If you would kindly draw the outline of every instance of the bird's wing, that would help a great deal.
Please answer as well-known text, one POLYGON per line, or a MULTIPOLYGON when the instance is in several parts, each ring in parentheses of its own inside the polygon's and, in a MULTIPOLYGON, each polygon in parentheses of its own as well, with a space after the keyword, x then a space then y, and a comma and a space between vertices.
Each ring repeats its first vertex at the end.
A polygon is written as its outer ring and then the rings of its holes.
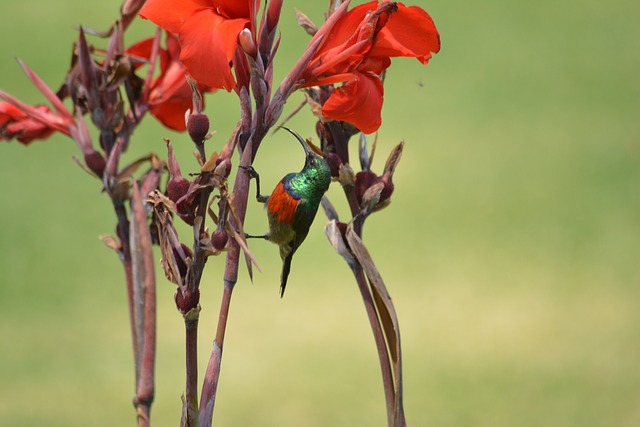
POLYGON ((296 234, 294 239, 291 244, 292 252, 295 252, 305 239, 309 231, 311 224, 313 221, 317 208, 314 210, 312 205, 308 201, 307 199, 301 199, 296 208, 292 224, 295 231, 296 229, 296 234))

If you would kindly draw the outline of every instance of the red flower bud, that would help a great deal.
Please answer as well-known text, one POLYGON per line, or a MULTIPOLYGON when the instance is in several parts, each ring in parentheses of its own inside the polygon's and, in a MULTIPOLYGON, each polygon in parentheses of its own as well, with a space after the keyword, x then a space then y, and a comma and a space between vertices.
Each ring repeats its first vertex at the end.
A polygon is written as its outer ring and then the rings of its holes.
POLYGON ((209 131, 210 123, 208 117, 204 114, 197 113, 189 115, 187 123, 187 129, 190 136, 192 140, 195 144, 202 144, 204 141, 209 131))
POLYGON ((95 173, 98 177, 102 178, 106 165, 106 161, 104 157, 99 153, 95 151, 93 151, 84 155, 84 160, 88 168, 95 173))
POLYGON ((223 229, 218 228, 211 236, 211 241, 212 245, 216 250, 220 251, 225 248, 228 241, 228 236, 227 232, 223 229))
POLYGON ((183 196, 187 193, 190 183, 187 179, 180 176, 177 176, 170 179, 167 184, 167 195, 175 204, 183 196))
POLYGON ((199 289, 195 288, 194 292, 186 288, 183 290, 177 288, 174 298, 178 309, 183 315, 187 313, 191 310, 196 308, 199 303, 200 294, 199 289))
POLYGON ((355 191, 356 198, 359 204, 362 205, 363 195, 373 184, 377 182, 378 178, 374 172, 370 171, 361 171, 356 174, 355 185, 354 191, 355 191))
POLYGON ((394 190, 394 186, 391 175, 385 173, 380 179, 380 181, 384 183, 384 187, 381 193, 380 198, 380 203, 384 202, 390 198, 394 190))

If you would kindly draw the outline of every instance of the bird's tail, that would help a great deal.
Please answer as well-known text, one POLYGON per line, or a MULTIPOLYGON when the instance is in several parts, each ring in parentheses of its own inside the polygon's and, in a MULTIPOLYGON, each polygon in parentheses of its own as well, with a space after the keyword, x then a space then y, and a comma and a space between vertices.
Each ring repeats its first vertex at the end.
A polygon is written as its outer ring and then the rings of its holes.
POLYGON ((281 283, 280 292, 281 298, 283 297, 285 290, 291 266, 292 256, 293 258, 293 252, 292 252, 286 256, 283 261, 283 266, 281 276, 281 283))

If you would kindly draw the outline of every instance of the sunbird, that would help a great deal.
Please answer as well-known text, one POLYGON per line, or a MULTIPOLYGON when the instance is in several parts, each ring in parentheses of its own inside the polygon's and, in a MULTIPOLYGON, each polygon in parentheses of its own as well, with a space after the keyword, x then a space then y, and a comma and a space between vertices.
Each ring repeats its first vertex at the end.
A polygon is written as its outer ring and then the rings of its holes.
POLYGON ((259 236, 245 235, 250 238, 263 238, 278 245, 283 263, 281 276, 280 297, 284 295, 293 255, 305 239, 316 214, 323 195, 328 190, 331 180, 331 172, 328 164, 325 159, 314 151, 300 135, 290 129, 282 127, 296 137, 304 149, 306 157, 304 167, 300 172, 287 174, 277 185, 269 197, 260 194, 259 174, 251 167, 244 168, 256 182, 256 198, 260 203, 265 203, 269 222, 269 231, 264 235, 259 236))

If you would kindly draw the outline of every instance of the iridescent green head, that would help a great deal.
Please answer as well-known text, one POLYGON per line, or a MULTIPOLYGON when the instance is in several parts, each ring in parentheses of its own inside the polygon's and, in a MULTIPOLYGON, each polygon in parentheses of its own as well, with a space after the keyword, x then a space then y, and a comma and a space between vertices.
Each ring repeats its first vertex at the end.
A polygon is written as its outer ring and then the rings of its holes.
POLYGON ((329 187, 331 180, 331 172, 328 164, 322 156, 314 151, 300 135, 290 129, 282 127, 296 137, 304 149, 306 156, 304 167, 297 177, 292 180, 291 184, 297 192, 304 192, 306 197, 313 199, 320 200, 329 187))

